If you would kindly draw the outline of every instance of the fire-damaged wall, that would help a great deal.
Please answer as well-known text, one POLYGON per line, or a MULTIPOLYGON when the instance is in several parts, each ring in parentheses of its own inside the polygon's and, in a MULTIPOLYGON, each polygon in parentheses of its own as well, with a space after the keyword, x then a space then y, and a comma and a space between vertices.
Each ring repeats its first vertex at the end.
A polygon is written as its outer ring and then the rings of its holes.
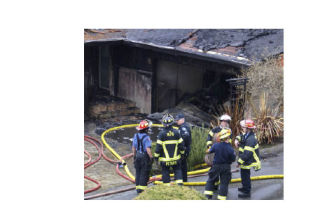
POLYGON ((103 43, 96 43, 85 47, 85 103, 87 104, 95 95, 94 91, 97 90, 101 91, 107 95, 123 98, 134 102, 141 113, 149 113, 162 111, 166 109, 175 107, 179 102, 187 96, 190 96, 204 89, 210 92, 204 95, 215 96, 222 100, 229 96, 228 91, 221 90, 221 85, 227 85, 225 79, 233 76, 236 74, 231 72, 234 68, 228 65, 198 59, 187 56, 179 56, 165 52, 160 52, 155 50, 142 48, 118 43, 107 44, 103 43), (220 89, 218 91, 212 90, 216 88, 220 89))
POLYGON ((151 83, 152 73, 140 70, 132 69, 123 67, 119 67, 119 87, 117 96, 135 102, 137 107, 139 108, 141 112, 146 113, 151 113, 151 89, 152 85, 151 83))
POLYGON ((165 110, 165 109, 174 107, 182 97, 183 95, 188 94, 192 94, 201 89, 203 84, 203 75, 204 71, 203 67, 199 66, 195 66, 185 65, 163 60, 160 60, 157 65, 157 84, 158 98, 158 110, 161 111, 165 110))
POLYGON ((85 46, 84 53, 84 102, 85 106, 84 107, 86 113, 88 110, 88 104, 90 100, 91 100, 94 93, 94 92, 98 86, 99 76, 99 47, 97 46, 85 46))

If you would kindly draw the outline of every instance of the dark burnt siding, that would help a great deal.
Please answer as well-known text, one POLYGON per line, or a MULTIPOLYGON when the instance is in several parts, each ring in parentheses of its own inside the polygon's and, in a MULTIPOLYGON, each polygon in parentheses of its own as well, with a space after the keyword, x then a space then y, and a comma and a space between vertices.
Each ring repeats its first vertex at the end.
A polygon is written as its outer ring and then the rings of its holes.
POLYGON ((185 94, 193 93, 199 90, 203 87, 209 87, 212 80, 224 82, 225 79, 232 77, 239 72, 239 68, 233 67, 229 65, 209 62, 192 58, 161 53, 151 50, 147 50, 135 47, 121 45, 112 47, 112 54, 115 67, 122 67, 144 71, 151 72, 152 78, 153 97, 156 97, 157 101, 153 99, 153 111, 163 110, 163 108, 159 109, 158 107, 163 106, 159 101, 164 102, 166 100, 161 98, 162 90, 168 90, 177 96, 175 97, 169 97, 167 101, 171 103, 168 107, 172 107, 178 103, 185 94), (167 75, 172 77, 170 78, 165 78, 161 75, 167 75), (163 87, 161 80, 164 80, 166 86, 163 87), (192 80, 193 78, 198 81, 194 82, 192 80), (190 78, 185 77, 190 75, 190 78), (196 85, 195 88, 191 86, 196 85))
POLYGON ((98 88, 99 82, 99 47, 97 46, 85 46, 84 55, 84 104, 85 112, 87 112, 88 108, 88 104, 90 100, 91 100, 95 90, 98 88))
MULTIPOLYGON (((239 68, 225 64, 197 59, 191 57, 176 55, 173 53, 170 54, 128 45, 122 43, 105 45, 104 43, 98 43, 85 49, 85 71, 94 72, 90 75, 94 77, 95 88, 99 87, 99 80, 101 73, 99 76, 99 61, 102 47, 106 47, 110 56, 110 64, 108 72, 108 77, 110 82, 108 91, 106 93, 124 98, 135 102, 140 109, 145 113, 149 113, 171 108, 178 104, 185 96, 190 95, 202 89, 203 87, 208 88, 220 99, 224 100, 228 95, 227 90, 222 94, 218 91, 214 90, 215 87, 210 86, 211 82, 216 82, 222 86, 226 85, 225 79, 233 77, 240 72, 239 68)), ((86 97, 86 103, 91 99, 93 90, 88 90, 90 94, 86 97)))
POLYGON ((154 70, 152 64, 159 60, 170 61, 179 64, 202 67, 207 70, 215 70, 219 72, 227 72, 233 70, 233 75, 239 74, 241 68, 223 63, 219 63, 197 59, 191 57, 176 55, 173 53, 169 54, 158 52, 154 50, 148 50, 136 47, 129 46, 125 45, 117 45, 115 46, 111 46, 112 57, 114 65, 120 66, 124 66, 129 68, 145 70, 150 72, 154 70))
POLYGON ((121 66, 133 69, 140 69, 146 71, 150 71, 151 73, 152 69, 151 58, 153 55, 152 51, 140 49, 140 48, 126 46, 118 45, 119 46, 115 46, 111 47, 111 50, 113 62, 115 66, 121 66))
POLYGON ((151 113, 152 111, 151 101, 152 95, 152 84, 153 78, 152 51, 130 46, 122 45, 114 45, 110 47, 110 51, 112 60, 113 73, 114 79, 114 88, 113 86, 114 95, 130 100, 136 103, 136 106, 140 108, 141 112, 146 113, 151 113))

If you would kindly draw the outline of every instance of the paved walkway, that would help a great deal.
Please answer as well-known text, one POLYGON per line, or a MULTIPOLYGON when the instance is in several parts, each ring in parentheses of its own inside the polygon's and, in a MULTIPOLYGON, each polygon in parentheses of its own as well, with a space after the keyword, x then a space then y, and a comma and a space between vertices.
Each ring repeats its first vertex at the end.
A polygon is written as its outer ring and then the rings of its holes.
MULTIPOLYGON (((271 180, 266 180, 252 181, 252 191, 251 200, 276 200, 283 199, 283 179, 269 179, 271 180)), ((283 152, 281 152, 276 155, 262 160, 262 169, 256 173, 253 169, 251 172, 251 176, 268 175, 279 174, 283 174, 283 152)), ((95 200, 129 200, 134 199, 137 195, 135 190, 130 191, 117 194, 99 198, 95 200)), ((228 200, 238 200, 238 192, 237 188, 242 184, 238 183, 233 183, 229 185, 228 200)), ((206 181, 209 176, 204 176, 200 177, 188 179, 192 182, 199 181, 206 181)), ((204 190, 204 186, 194 186, 193 188, 201 192, 205 191, 204 190)), ((233 173, 233 178, 240 178, 240 172, 233 173)), ((121 189, 129 186, 123 186, 115 189, 121 189)), ((232 164, 232 169, 235 169, 235 164, 236 163, 232 164)))
MULTIPOLYGON (((87 168, 84 173, 86 175, 101 182, 101 187, 99 190, 86 194, 86 196, 93 195, 105 192, 126 188, 132 186, 132 183, 117 175, 115 169, 115 165, 111 164, 102 158, 99 162, 87 168)), ((256 173, 253 169, 250 176, 281 174, 283 174, 283 144, 278 144, 270 147, 261 149, 260 152, 262 160, 262 169, 256 173)), ((268 180, 252 181, 252 194, 251 199, 254 200, 283 199, 283 179, 274 179, 268 180)), ((137 197, 136 190, 129 191, 104 197, 97 198, 94 200, 130 200, 137 197)), ((121 151, 119 155, 124 155, 130 153, 130 146, 128 146, 128 142, 124 143, 123 140, 118 142, 112 142, 112 139, 108 139, 108 143, 118 151, 121 151)), ((238 193, 237 188, 242 184, 238 183, 229 184, 228 200, 238 200, 238 193)), ((84 145, 86 150, 92 155, 92 159, 96 158, 98 154, 94 146, 85 141, 84 145)), ((98 139, 101 137, 94 133, 95 127, 89 127, 93 125, 87 124, 85 126, 85 134, 89 135, 98 139)), ((97 185, 89 181, 85 180, 84 185, 85 190, 95 187, 97 185)), ((132 157, 127 162, 130 170, 134 175, 135 172, 132 161, 132 157)), ((202 176, 204 177, 193 178, 188 181, 206 181, 209 176, 202 176)), ((104 153, 109 157, 113 157, 109 151, 104 147, 104 153)), ((204 190, 204 186, 193 187, 202 193, 204 190)), ((233 178, 240 178, 240 172, 233 173, 233 178)), ((235 169, 235 163, 232 164, 232 169, 235 169)), ((84 155, 84 161, 87 160, 86 155, 84 155)), ((127 138, 125 141, 129 141, 127 138)))

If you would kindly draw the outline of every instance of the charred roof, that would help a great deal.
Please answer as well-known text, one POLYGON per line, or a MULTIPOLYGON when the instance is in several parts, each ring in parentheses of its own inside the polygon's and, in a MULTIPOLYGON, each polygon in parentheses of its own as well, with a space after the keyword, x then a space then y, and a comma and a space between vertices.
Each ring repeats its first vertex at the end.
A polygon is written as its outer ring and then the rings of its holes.
POLYGON ((84 29, 84 43, 101 42, 111 42, 120 41, 145 47, 149 46, 155 48, 170 51, 175 51, 179 54, 187 54, 206 58, 233 64, 242 65, 250 65, 253 60, 261 60, 265 58, 283 53, 283 29, 122 29, 84 29))

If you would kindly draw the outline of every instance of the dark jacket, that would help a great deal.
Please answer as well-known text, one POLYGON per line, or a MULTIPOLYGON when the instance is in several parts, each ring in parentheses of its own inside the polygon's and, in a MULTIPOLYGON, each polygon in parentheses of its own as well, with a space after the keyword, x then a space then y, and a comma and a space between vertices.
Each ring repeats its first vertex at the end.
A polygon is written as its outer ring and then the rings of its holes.
POLYGON ((214 143, 212 142, 214 134, 218 133, 223 129, 219 126, 214 128, 208 133, 207 142, 206 141, 207 147, 209 147, 214 143))
MULTIPOLYGON (((213 138, 214 134, 219 133, 222 129, 223 128, 219 126, 214 128, 209 132, 206 143, 208 148, 209 147, 215 142, 213 142, 213 138)), ((231 143, 231 138, 230 141, 229 143, 231 143)), ((231 137, 232 139, 232 134, 231 137)))
POLYGON ((156 147, 154 155, 155 158, 159 158, 160 163, 161 162, 173 162, 174 165, 178 159, 179 161, 181 157, 185 152, 185 148, 184 147, 183 140, 180 135, 179 131, 175 129, 171 126, 167 127, 166 127, 158 134, 156 147))
POLYGON ((261 167, 260 157, 259 150, 259 145, 256 137, 254 133, 255 132, 250 132, 246 135, 244 134, 240 134, 240 137, 237 137, 239 141, 240 138, 239 151, 239 157, 238 162, 241 166, 242 169, 250 169, 251 167, 255 167, 255 170, 259 170, 261 167))
POLYGON ((190 127, 186 122, 182 124, 179 128, 180 134, 182 138, 184 143, 186 156, 190 153, 191 149, 191 141, 192 143, 191 131, 190 127))
POLYGON ((222 142, 214 144, 211 148, 210 147, 209 153, 215 153, 214 159, 213 161, 213 165, 218 164, 230 164, 235 161, 236 157, 235 152, 230 143, 225 142, 222 142))

